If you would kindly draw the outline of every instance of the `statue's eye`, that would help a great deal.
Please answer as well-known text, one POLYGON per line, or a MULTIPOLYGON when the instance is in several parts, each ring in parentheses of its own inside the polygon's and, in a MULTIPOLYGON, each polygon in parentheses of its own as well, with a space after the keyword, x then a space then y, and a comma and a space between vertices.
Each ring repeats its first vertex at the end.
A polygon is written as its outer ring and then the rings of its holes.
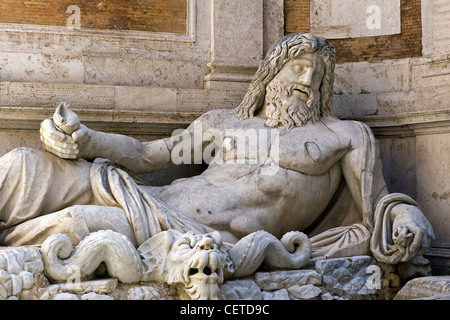
POLYGON ((292 67, 293 71, 297 73, 299 73, 303 71, 304 70, 304 66, 303 65, 295 64, 292 67))

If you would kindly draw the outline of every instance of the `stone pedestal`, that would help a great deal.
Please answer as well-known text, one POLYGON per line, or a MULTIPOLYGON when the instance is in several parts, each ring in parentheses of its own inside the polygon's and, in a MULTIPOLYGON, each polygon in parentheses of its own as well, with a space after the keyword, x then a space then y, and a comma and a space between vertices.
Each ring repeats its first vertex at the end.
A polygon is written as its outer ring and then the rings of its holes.
MULTIPOLYGON (((394 266, 377 264, 371 256, 357 256, 353 257, 322 260, 310 263, 305 269, 294 270, 259 271, 249 277, 225 281, 220 287, 220 297, 224 300, 369 300, 392 299, 401 287, 401 280, 394 266)), ((144 282, 133 284, 122 284, 116 279, 95 279, 77 282, 75 278, 65 283, 50 283, 45 276, 40 251, 37 247, 22 247, 20 248, 4 248, 0 250, 0 299, 17 300, 168 300, 190 299, 183 288, 159 283, 144 282)), ((411 282, 403 289, 409 293, 400 293, 398 297, 426 296, 425 293, 410 293, 418 286, 411 282)), ((449 277, 444 277, 437 284, 450 283, 449 277)), ((99 278, 104 276, 100 267, 96 274, 99 278)), ((448 293, 445 288, 439 293, 448 293)))

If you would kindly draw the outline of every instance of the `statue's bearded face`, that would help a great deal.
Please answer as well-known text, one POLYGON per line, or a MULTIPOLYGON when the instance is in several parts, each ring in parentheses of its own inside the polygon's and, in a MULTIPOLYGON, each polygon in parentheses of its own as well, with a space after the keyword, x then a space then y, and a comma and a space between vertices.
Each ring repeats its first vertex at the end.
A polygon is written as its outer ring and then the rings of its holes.
POLYGON ((324 74, 325 66, 323 60, 319 55, 311 53, 304 53, 299 56, 288 61, 266 87, 265 106, 266 125, 273 127, 280 125, 290 128, 294 126, 302 126, 312 119, 317 120, 320 113, 320 87, 324 74))

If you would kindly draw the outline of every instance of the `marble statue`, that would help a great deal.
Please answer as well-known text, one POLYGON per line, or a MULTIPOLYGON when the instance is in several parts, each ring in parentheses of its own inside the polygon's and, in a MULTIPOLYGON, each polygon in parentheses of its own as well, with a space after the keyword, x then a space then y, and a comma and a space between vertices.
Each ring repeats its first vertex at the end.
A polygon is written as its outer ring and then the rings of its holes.
MULTIPOLYGON (((379 262, 391 264, 408 261, 426 251, 434 238, 433 230, 416 202, 407 195, 388 192, 383 176, 377 142, 368 126, 356 121, 345 121, 333 117, 330 111, 333 95, 335 56, 334 47, 323 38, 306 33, 284 36, 270 48, 240 105, 233 110, 212 110, 202 115, 181 134, 145 143, 123 135, 99 132, 84 126, 66 103, 61 103, 52 118, 45 119, 40 126, 41 139, 46 152, 25 148, 18 148, 0 158, 0 243, 7 246, 42 245, 50 235, 65 234, 53 240, 54 246, 65 240, 77 247, 101 230, 109 230, 122 236, 130 244, 118 245, 134 262, 136 255, 132 248, 137 248, 142 261, 136 265, 142 277, 151 278, 166 268, 174 271, 163 281, 170 282, 183 278, 193 297, 216 297, 215 286, 227 275, 238 277, 254 272, 261 264, 279 268, 300 268, 310 260, 362 255, 371 255, 379 262), (180 150, 198 161, 198 155, 209 155, 206 168, 200 175, 176 180, 166 186, 150 186, 135 178, 137 174, 155 171, 179 164, 180 150), (205 243, 209 253, 193 260, 216 277, 201 278, 202 288, 190 286, 188 262, 205 243), (258 143, 253 143, 258 155, 255 161, 245 151, 239 150, 237 141, 241 132, 251 132, 258 143), (149 266, 149 261, 166 261, 160 266, 149 266), (266 139, 275 132, 274 139, 266 139), (155 275, 148 271, 155 267, 155 275)), ((55 261, 55 251, 51 246, 45 250, 49 261, 55 261)), ((64 269, 53 276, 65 278, 64 269)))

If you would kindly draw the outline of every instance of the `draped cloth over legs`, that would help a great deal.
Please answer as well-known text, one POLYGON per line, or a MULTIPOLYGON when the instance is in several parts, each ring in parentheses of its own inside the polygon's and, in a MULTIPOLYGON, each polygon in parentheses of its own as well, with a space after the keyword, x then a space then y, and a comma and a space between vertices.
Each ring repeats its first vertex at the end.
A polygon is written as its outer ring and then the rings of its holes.
POLYGON ((394 244, 393 238, 392 217, 392 209, 399 204, 408 204, 414 206, 419 206, 414 200, 405 194, 397 193, 393 193, 382 197, 376 204, 372 231, 361 223, 357 223, 347 226, 332 228, 317 235, 312 237, 311 240, 313 251, 312 258, 334 258, 338 257, 373 254, 377 261, 392 264, 396 264, 409 258, 408 254, 406 249, 394 244))
POLYGON ((206 233, 213 230, 197 222, 174 211, 170 208, 153 197, 147 192, 132 178, 124 171, 112 165, 109 161, 102 159, 96 159, 91 168, 90 177, 91 186, 97 200, 101 205, 108 206, 118 206, 124 210, 130 225, 134 233, 137 244, 140 245, 151 237, 162 231, 170 229, 174 229, 184 233, 191 231, 199 233, 206 233))
POLYGON ((311 238, 312 250, 312 258, 316 258, 320 259, 325 258, 334 258, 347 256, 364 255, 369 254, 369 245, 371 234, 367 228, 362 224, 358 223, 352 225, 333 228, 319 234, 311 238))

